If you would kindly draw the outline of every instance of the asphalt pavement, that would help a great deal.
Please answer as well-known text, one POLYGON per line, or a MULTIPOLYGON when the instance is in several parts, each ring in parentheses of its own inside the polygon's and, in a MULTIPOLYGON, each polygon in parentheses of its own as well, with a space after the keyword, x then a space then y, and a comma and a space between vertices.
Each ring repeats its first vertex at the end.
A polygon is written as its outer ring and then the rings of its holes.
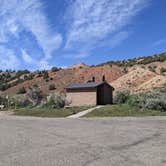
POLYGON ((166 166, 166 117, 127 118, 98 118, 90 119, 86 118, 70 119, 65 119, 61 118, 57 119, 25 117, 18 117, 10 115, 2 115, 0 117, 0 166, 166 166))

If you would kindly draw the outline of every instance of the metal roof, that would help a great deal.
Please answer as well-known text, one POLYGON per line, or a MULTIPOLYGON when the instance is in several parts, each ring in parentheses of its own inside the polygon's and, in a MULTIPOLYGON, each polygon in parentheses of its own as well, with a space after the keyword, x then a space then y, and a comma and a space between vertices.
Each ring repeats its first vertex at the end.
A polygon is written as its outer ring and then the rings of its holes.
POLYGON ((109 85, 108 83, 104 82, 87 82, 89 83, 75 84, 71 85, 66 88, 67 89, 76 89, 89 88, 94 88, 99 86, 105 83, 109 85))

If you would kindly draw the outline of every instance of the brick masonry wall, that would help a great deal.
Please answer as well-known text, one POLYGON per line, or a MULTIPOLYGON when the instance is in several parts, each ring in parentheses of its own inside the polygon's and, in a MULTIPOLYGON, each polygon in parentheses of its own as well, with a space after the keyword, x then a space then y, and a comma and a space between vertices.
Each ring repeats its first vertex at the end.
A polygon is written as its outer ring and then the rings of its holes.
POLYGON ((70 106, 79 106, 92 105, 96 105, 96 92, 94 89, 93 91, 89 91, 73 92, 68 92, 67 95, 68 100, 72 101, 71 102, 70 106))

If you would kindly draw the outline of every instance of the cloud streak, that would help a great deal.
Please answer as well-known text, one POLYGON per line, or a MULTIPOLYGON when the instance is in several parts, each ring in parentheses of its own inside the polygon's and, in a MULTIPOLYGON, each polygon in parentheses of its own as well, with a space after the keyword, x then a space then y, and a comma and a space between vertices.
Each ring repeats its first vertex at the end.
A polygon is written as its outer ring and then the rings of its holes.
POLYGON ((54 50, 58 55, 58 51, 63 54, 62 57, 75 58, 84 58, 90 56, 93 50, 103 47, 111 49, 116 47, 130 35, 130 32, 123 28, 132 23, 133 17, 143 9, 150 0, 78 0, 71 0, 66 3, 70 6, 64 8, 68 11, 64 12, 65 23, 66 27, 60 33, 56 31, 56 28, 61 29, 61 28, 57 21, 57 27, 51 27, 50 21, 45 12, 42 0, 0 0, 0 59, 4 58, 5 53, 7 58, 0 63, 1 65, 9 62, 11 66, 6 66, 10 68, 26 65, 24 66, 31 66, 34 68, 49 68, 52 56, 54 50), (12 48, 12 41, 14 38, 17 42, 12 48), (33 38, 33 42, 31 42, 31 38, 33 38))
POLYGON ((43 50, 45 57, 42 58, 46 61, 51 58, 51 55, 54 50, 60 47, 62 40, 62 36, 58 33, 53 31, 49 24, 48 20, 44 13, 43 6, 40 0, 0 0, 0 31, 0 44, 2 44, 10 42, 11 38, 11 36, 17 38, 21 38, 20 33, 20 32, 25 31, 27 31, 33 35, 40 48, 43 50))
POLYGON ((0 46, 0 65, 1 69, 5 70, 6 69, 17 69, 19 67, 20 63, 17 57, 13 51, 5 47, 0 46))
POLYGON ((48 61, 44 59, 39 60, 33 59, 31 55, 29 55, 27 51, 23 49, 21 50, 22 54, 22 58, 26 64, 33 66, 33 70, 36 69, 49 69, 52 67, 50 66, 48 61))
MULTIPOLYGON (((111 35, 116 36, 120 36, 122 32, 121 31, 122 28, 131 23, 132 18, 140 11, 145 7, 147 1, 143 0, 100 0, 102 1, 94 0, 88 0, 84 1, 80 0, 76 0, 71 6, 69 9, 72 20, 71 28, 68 33, 65 49, 72 49, 77 47, 80 48, 80 44, 83 50, 89 50, 93 49, 94 46, 104 39, 105 39, 109 34, 111 39, 111 35)), ((117 44, 118 41, 121 42, 119 37, 119 39, 115 41, 113 36, 112 41, 112 42, 117 44)), ((122 37, 123 41, 124 37, 122 37)))
POLYGON ((155 47, 156 47, 161 45, 165 43, 166 43, 166 39, 161 39, 157 41, 156 41, 151 45, 155 47))
POLYGON ((52 31, 47 19, 45 16, 43 9, 42 3, 38 0, 6 0, 0 0, 1 5, 0 9, 1 11, 0 17, 1 15, 1 24, 3 25, 1 29, 1 34, 7 38, 8 33, 11 33, 15 35, 19 35, 18 32, 25 28, 29 31, 35 36, 38 43, 43 49, 46 55, 49 56, 54 49, 59 47, 61 43, 61 35, 57 33, 52 31))

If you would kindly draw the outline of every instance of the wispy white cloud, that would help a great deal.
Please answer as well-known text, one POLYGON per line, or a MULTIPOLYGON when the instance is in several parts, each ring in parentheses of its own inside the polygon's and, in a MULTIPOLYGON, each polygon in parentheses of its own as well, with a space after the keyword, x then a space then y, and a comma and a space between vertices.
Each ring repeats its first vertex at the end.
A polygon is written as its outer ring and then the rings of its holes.
POLYGON ((34 67, 31 68, 36 69, 49 69, 53 66, 50 66, 48 60, 44 59, 38 60, 34 59, 31 55, 28 54, 26 50, 22 49, 21 53, 22 51, 22 58, 24 62, 25 63, 30 65, 34 67))
POLYGON ((81 53, 77 52, 79 53, 74 53, 70 54, 72 53, 66 54, 64 54, 63 57, 72 59, 76 59, 79 58, 77 59, 85 58, 91 55, 86 53, 81 53))
POLYGON ((51 56, 52 52, 60 46, 62 41, 62 36, 58 33, 53 31, 51 26, 50 28, 49 23, 49 22, 45 14, 43 6, 41 2, 41 0, 0 0, 0 43, 7 43, 11 40, 11 36, 20 37, 21 39, 20 32, 24 30, 25 30, 33 34, 33 35, 39 46, 43 50, 45 57, 44 56, 45 61, 52 57, 51 56))
POLYGON ((42 70, 43 69, 47 70, 45 69, 50 69, 52 67, 47 60, 43 59, 38 62, 36 64, 39 70, 40 68, 42 70))
POLYGON ((5 28, 5 33, 8 29, 8 31, 14 34, 16 34, 24 28, 31 32, 36 38, 39 44, 43 49, 47 57, 48 56, 49 56, 54 49, 58 48, 61 43, 62 39, 60 34, 53 32, 45 15, 42 4, 40 0, 6 0, 0 0, 1 1, 2 1, 0 9, 1 9, 2 24, 3 24, 5 28))
POLYGON ((111 41, 110 42, 110 47, 112 48, 116 47, 122 43, 125 39, 127 39, 130 34, 129 32, 122 31, 113 36, 111 41))
MULTIPOLYGON (((69 6, 64 17, 68 20, 67 27, 67 32, 61 34, 56 31, 56 27, 52 28, 48 19, 45 13, 43 4, 41 0, 0 0, 0 39, 1 55, 3 50, 8 52, 3 54, 8 56, 8 64, 10 60, 12 65, 15 61, 18 66, 20 62, 21 63, 25 63, 28 65, 32 65, 41 69, 48 68, 52 67, 49 64, 51 59, 53 51, 60 48, 60 52, 65 52, 64 56, 72 58, 84 58, 91 55, 92 50, 101 47, 105 47, 112 48, 116 47, 130 35, 129 31, 122 29, 127 25, 131 23, 134 16, 145 7, 145 5, 151 0, 80 0, 72 0, 68 1, 69 6), (21 49, 20 45, 15 45, 17 52, 15 52, 15 48, 11 49, 11 47, 6 48, 1 45, 8 45, 11 41, 13 37, 19 40, 22 38, 21 33, 25 31, 33 35, 35 42, 32 43, 37 43, 40 48, 34 48, 34 53, 32 47, 30 51, 26 46, 27 42, 21 49), (35 55, 37 51, 36 50, 42 48, 44 55, 35 55), (15 56, 21 51, 22 61, 15 56), (62 45, 62 38, 64 43, 62 45), (60 47, 64 45, 64 48, 60 47), (74 54, 70 53, 74 52, 74 54)), ((41 53, 41 49, 39 52, 41 53)))
POLYGON ((116 34, 112 35, 112 37, 108 39, 104 39, 100 41, 100 43, 99 47, 116 48, 115 47, 119 46, 122 42, 128 38, 131 33, 126 31, 121 31, 116 34))
POLYGON ((162 44, 166 43, 166 39, 161 39, 156 41, 151 45, 154 47, 156 47, 162 44))
POLYGON ((125 26, 131 23, 132 18, 142 9, 143 9, 149 0, 99 0, 85 0, 87 1, 79 0, 75 0, 71 5, 68 12, 70 14, 72 22, 71 27, 69 30, 66 43, 65 49, 71 49, 76 48, 76 47, 84 50, 88 50, 93 49, 94 46, 102 40, 105 39, 109 34, 111 39, 111 35, 117 37, 112 37, 112 46, 114 46, 118 44, 121 40, 127 37, 124 33, 122 35, 121 29, 125 26))
POLYGON ((6 69, 17 69, 19 67, 20 63, 17 57, 13 51, 5 47, 1 46, 0 47, 0 65, 1 69, 5 70, 6 69))
MULTIPOLYGON (((119 32, 111 37, 112 38, 105 38, 97 42, 100 44, 96 47, 99 48, 110 48, 112 49, 120 45, 123 41, 127 39, 130 34, 130 33, 125 31, 121 31, 119 32)), ((88 49, 83 49, 85 48, 75 51, 75 53, 62 55, 66 58, 75 59, 79 59, 86 58, 90 56, 92 56, 93 53, 91 53, 91 49, 92 49, 95 47, 90 45, 89 47, 85 47, 88 49)))
POLYGON ((22 52, 22 58, 24 61, 24 62, 28 64, 32 64, 33 65, 35 61, 23 48, 21 52, 22 52))

